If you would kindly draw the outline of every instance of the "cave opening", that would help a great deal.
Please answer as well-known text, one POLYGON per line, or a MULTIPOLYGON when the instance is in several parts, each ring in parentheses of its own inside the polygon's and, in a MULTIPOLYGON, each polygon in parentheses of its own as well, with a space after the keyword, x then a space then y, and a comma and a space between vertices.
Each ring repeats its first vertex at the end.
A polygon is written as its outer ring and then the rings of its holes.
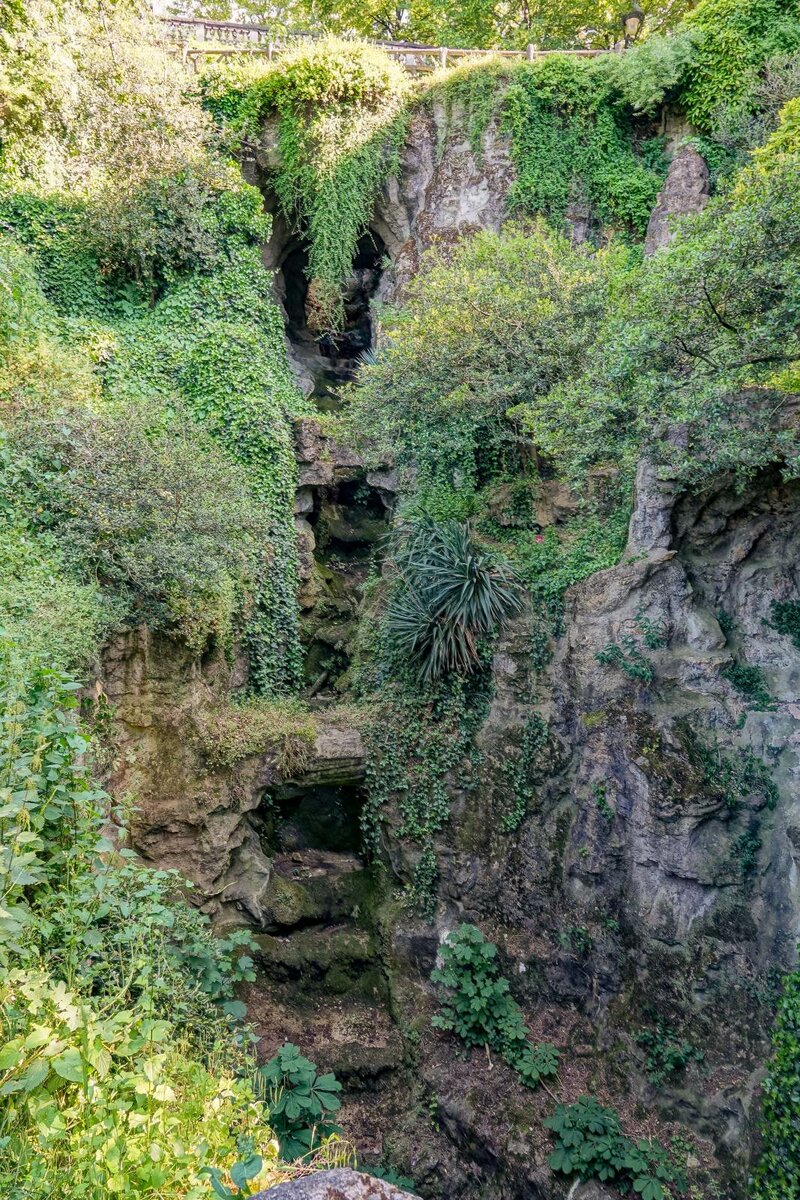
POLYGON ((313 382, 312 397, 320 411, 335 411, 339 406, 338 387, 353 379, 360 357, 374 345, 374 323, 370 305, 379 285, 387 248, 379 235, 369 230, 359 240, 349 276, 343 286, 343 322, 341 330, 321 332, 313 328, 313 316, 309 310, 309 259, 307 242, 298 242, 291 246, 281 265, 282 296, 288 335, 294 356, 304 374, 313 382))
POLYGON ((342 784, 336 783, 284 784, 265 796, 259 811, 260 835, 266 850, 273 855, 326 853, 359 855, 362 850, 361 815, 365 797, 363 786, 348 782, 342 784))

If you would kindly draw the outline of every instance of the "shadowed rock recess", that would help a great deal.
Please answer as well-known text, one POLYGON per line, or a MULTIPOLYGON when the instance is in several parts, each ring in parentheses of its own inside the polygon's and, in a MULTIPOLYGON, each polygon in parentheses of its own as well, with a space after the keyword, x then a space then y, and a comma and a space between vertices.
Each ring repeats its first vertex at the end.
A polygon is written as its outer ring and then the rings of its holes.
MULTIPOLYGON (((134 845, 148 862, 178 869, 196 885, 195 900, 222 927, 247 925, 255 934, 258 977, 243 990, 263 1061, 288 1040, 344 1083, 341 1125, 365 1163, 390 1162, 412 1177, 422 1196, 453 1200, 613 1200, 619 1193, 597 1182, 561 1181, 547 1165, 554 1146, 543 1121, 553 1110, 552 1089, 526 1090, 506 1062, 483 1049, 464 1052, 430 1025, 438 1008, 430 978, 445 937, 462 922, 476 923, 499 948, 500 961, 535 1039, 560 1049, 559 1096, 569 1101, 591 1092, 614 1106, 632 1135, 656 1134, 721 1182, 715 1196, 743 1200, 758 1144, 758 1099, 773 1017, 776 974, 794 965, 800 913, 800 650, 773 625, 773 605, 797 595, 800 550, 800 485, 783 481, 778 467, 762 470, 739 490, 725 476, 688 495, 644 460, 639 466, 627 546, 619 563, 568 589, 562 624, 546 666, 532 660, 536 614, 527 604, 495 645, 488 712, 473 739, 477 749, 445 781, 451 816, 433 838, 439 870, 434 921, 423 921, 397 898, 413 877, 417 853, 401 835, 400 796, 388 803, 379 862, 366 853, 361 829, 369 769, 363 713, 346 703, 358 638, 372 619, 364 604, 365 586, 382 557, 399 490, 391 463, 368 471, 359 455, 330 436, 316 415, 295 419, 300 625, 312 729, 294 760, 268 737, 223 762, 211 734, 220 709, 244 686, 244 665, 216 651, 199 660, 167 638, 138 631, 116 639, 107 649, 102 683, 122 731, 113 791, 135 796, 134 845), (655 1045, 697 1049, 656 1084, 646 1054, 655 1045), (743 662, 759 670, 770 701, 755 709, 729 669, 743 662), (502 820, 511 801, 508 764, 523 775, 528 807, 512 833, 502 820), (535 765, 523 750, 532 726, 543 732, 535 765)), ((514 173, 508 140, 495 121, 486 127, 480 163, 456 120, 436 105, 413 116, 397 176, 384 186, 346 287, 346 329, 326 341, 310 331, 305 308, 304 245, 278 216, 264 262, 275 271, 295 373, 323 411, 337 407, 336 390, 379 334, 374 300, 398 300, 429 245, 500 226, 514 173)), ((667 244, 672 216, 701 211, 708 199, 709 172, 695 148, 685 147, 674 157, 647 232, 646 255, 667 244)), ((283 1184, 268 1195, 306 1200, 398 1200, 403 1193, 386 1183, 345 1169, 283 1184)), ((543 523, 563 527, 577 510, 567 486, 545 480, 539 499, 543 523)), ((266 191, 260 171, 270 154, 270 128, 248 169, 266 191)))

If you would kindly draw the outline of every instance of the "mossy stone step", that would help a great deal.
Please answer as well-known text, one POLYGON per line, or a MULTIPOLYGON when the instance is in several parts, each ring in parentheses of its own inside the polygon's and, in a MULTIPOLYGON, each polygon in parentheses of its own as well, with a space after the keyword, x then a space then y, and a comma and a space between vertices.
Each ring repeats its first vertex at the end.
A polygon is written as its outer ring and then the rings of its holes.
POLYGON ((262 903, 264 932, 280 932, 303 926, 355 919, 366 910, 372 890, 372 880, 362 861, 356 855, 308 849, 278 855, 272 862, 272 872, 267 892, 262 903))
POLYGON ((351 925, 334 927, 301 929, 287 936, 261 934, 254 936, 259 950, 255 956, 264 976, 279 981, 297 980, 306 985, 336 994, 355 992, 371 994, 382 989, 382 978, 375 943, 368 932, 351 925))

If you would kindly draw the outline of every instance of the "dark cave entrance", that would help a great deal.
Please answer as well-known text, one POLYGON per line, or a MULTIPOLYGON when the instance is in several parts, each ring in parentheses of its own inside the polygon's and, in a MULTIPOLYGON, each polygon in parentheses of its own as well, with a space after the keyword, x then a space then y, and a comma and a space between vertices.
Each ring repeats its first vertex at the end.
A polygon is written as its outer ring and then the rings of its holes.
POLYGON ((364 788, 348 782, 343 784, 284 783, 265 797, 258 813, 262 843, 270 855, 309 852, 360 855, 362 849, 361 814, 365 798, 364 788))
POLYGON ((343 383, 353 379, 359 358, 374 345, 374 329, 370 305, 379 285, 386 254, 386 245, 377 233, 368 230, 359 241, 350 274, 343 287, 344 305, 344 321, 342 330, 320 334, 309 326, 308 299, 308 248, 305 242, 296 243, 286 255, 281 265, 283 301, 287 324, 287 333, 296 359, 303 370, 314 382, 313 397, 321 411, 332 411, 338 407, 337 389, 343 383))

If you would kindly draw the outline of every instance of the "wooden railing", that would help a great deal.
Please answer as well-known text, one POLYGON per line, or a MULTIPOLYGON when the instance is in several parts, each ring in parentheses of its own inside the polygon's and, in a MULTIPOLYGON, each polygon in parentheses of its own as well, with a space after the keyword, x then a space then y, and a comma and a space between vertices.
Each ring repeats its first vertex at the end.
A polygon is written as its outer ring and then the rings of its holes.
MULTIPOLYGON (((265 57, 269 61, 294 48, 304 40, 315 40, 316 35, 305 33, 278 35, 267 26, 224 21, 163 17, 167 39, 175 44, 175 52, 197 72, 201 60, 219 58, 242 53, 265 57)), ((580 57, 591 57, 610 52, 602 49, 583 49, 562 51, 542 50, 530 43, 525 50, 496 50, 436 47, 393 41, 371 41, 411 73, 422 74, 456 65, 467 58, 494 57, 532 61, 551 54, 567 54, 580 57)), ((624 45, 618 44, 613 51, 624 49, 624 45)))

